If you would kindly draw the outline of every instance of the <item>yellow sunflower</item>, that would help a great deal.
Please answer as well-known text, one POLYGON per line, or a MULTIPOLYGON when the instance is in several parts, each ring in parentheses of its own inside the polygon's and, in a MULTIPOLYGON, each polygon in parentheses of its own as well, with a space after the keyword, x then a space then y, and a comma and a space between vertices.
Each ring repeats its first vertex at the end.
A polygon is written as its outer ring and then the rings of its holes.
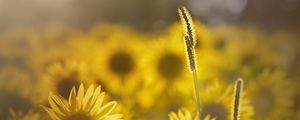
POLYGON ((101 48, 97 55, 94 56, 94 60, 99 61, 91 66, 97 71, 101 82, 107 85, 108 89, 111 89, 108 91, 118 91, 118 88, 122 87, 122 84, 126 83, 126 81, 137 75, 141 70, 141 57, 142 59, 144 54, 143 51, 143 47, 144 45, 138 40, 141 40, 134 37, 136 36, 128 34, 130 35, 126 36, 119 36, 117 35, 113 37, 114 38, 101 43, 99 47, 101 48), (101 73, 100 75, 99 73, 100 71, 101 73), (126 38, 131 38, 129 39, 126 38))
POLYGON ((112 101, 105 104, 103 102, 105 93, 101 91, 101 86, 97 86, 96 88, 92 85, 87 88, 89 89, 85 89, 83 84, 82 83, 79 87, 78 91, 76 93, 76 87, 74 86, 71 91, 68 100, 59 95, 54 94, 50 93, 48 100, 51 107, 50 108, 46 107, 43 106, 44 110, 48 113, 51 118, 57 120, 119 120, 122 118, 122 114, 114 114, 112 113, 115 108, 118 102, 112 101))
MULTIPOLYGON (((143 64, 146 70, 146 74, 150 74, 156 78, 159 79, 171 81, 175 81, 191 75, 190 74, 186 74, 188 70, 186 66, 186 59, 184 46, 183 35, 182 31, 183 31, 182 25, 179 21, 173 25, 163 34, 158 37, 152 37, 153 40, 148 43, 148 50, 144 53, 148 55, 146 56, 143 64)), ((209 73, 209 67, 206 67, 212 57, 208 55, 211 53, 206 53, 207 49, 211 49, 209 47, 212 42, 213 36, 209 31, 206 26, 205 26, 199 21, 195 21, 194 27, 196 34, 197 38, 196 51, 197 63, 199 68, 198 71, 202 75, 206 76, 211 73, 209 73)))
POLYGON ((109 76, 114 76, 120 80, 125 79, 131 75, 139 68, 139 59, 142 58, 142 54, 140 50, 143 50, 138 48, 142 46, 138 41, 130 40, 112 40, 112 41, 102 44, 104 46, 101 46, 103 49, 101 57, 104 58, 103 63, 106 70, 109 71, 109 76))
MULTIPOLYGON (((157 37, 153 37, 152 41, 148 41, 148 45, 145 54, 147 55, 143 60, 144 76, 148 76, 149 78, 162 84, 165 88, 165 94, 161 95, 161 101, 155 104, 160 106, 161 109, 167 109, 165 111, 176 110, 183 105, 185 100, 190 99, 191 92, 193 94, 193 82, 192 77, 186 64, 187 63, 186 58, 185 52, 184 45, 182 30, 182 25, 178 22, 169 28, 165 33, 160 35, 157 37)), ((198 36, 198 40, 201 45, 197 45, 197 49, 205 50, 210 43, 211 37, 209 33, 206 29, 200 22, 195 22, 195 28, 198 36)), ((201 59, 197 61, 199 68, 197 72, 200 74, 201 78, 207 78, 203 76, 211 76, 209 67, 206 67, 209 62, 201 59)), ((197 54, 197 56, 203 56, 203 54, 197 54)))
MULTIPOLYGON (((148 45, 144 53, 146 55, 142 62, 143 70, 143 76, 147 76, 147 80, 149 80, 149 83, 159 83, 163 88, 166 94, 161 94, 159 98, 162 99, 155 105, 158 106, 163 110, 168 109, 165 111, 173 110, 177 110, 182 104, 186 97, 184 96, 188 96, 193 89, 193 82, 192 77, 186 64, 186 59, 183 41, 180 36, 168 34, 164 34, 151 41, 148 41, 148 45)), ((179 34, 183 32, 179 32, 179 34)))
POLYGON ((74 60, 65 59, 65 60, 58 61, 49 66, 45 74, 41 76, 42 78, 37 85, 43 87, 39 87, 40 90, 37 91, 40 96, 40 101, 42 102, 46 100, 47 96, 45 96, 45 93, 47 93, 50 91, 55 91, 53 92, 58 93, 63 97, 67 98, 73 86, 77 87, 78 88, 80 84, 80 83, 89 84, 93 83, 94 81, 90 78, 89 77, 88 72, 84 63, 78 62, 74 60))
POLYGON ((276 120, 280 120, 288 118, 291 115, 292 111, 292 97, 293 93, 292 86, 289 82, 289 79, 286 78, 284 72, 277 70, 269 71, 271 70, 266 70, 257 77, 255 81, 252 81, 248 88, 249 92, 250 90, 251 101, 253 105, 255 112, 255 116, 254 118, 258 120, 270 120, 268 119, 276 120))
MULTIPOLYGON (((280 56, 276 52, 271 44, 266 40, 271 39, 262 33, 258 28, 251 26, 244 26, 224 25, 214 27, 210 29, 214 36, 213 40, 218 47, 219 41, 223 41, 223 48, 220 50, 216 49, 212 54, 215 60, 220 61, 215 63, 210 69, 215 69, 215 75, 226 79, 228 83, 232 83, 236 77, 242 76, 247 77, 253 77, 257 75, 262 72, 264 68, 281 67, 281 63, 280 56), (222 61, 219 60, 222 59, 222 61)), ((213 44, 212 49, 214 45, 213 44)))
MULTIPOLYGON (((190 111, 186 109, 179 109, 177 113, 172 112, 170 113, 169 114, 169 120, 199 120, 199 116, 197 115, 193 116, 195 117, 192 116, 190 111)), ((215 120, 215 119, 210 117, 210 115, 208 115, 202 120, 215 120)))
POLYGON ((180 37, 169 35, 163 35, 159 37, 148 43, 149 45, 144 54, 148 55, 142 60, 144 60, 143 64, 145 69, 145 74, 159 80, 165 80, 173 83, 174 81, 179 80, 187 76, 187 72, 188 70, 185 64, 186 63, 185 52, 182 39, 180 37))
POLYGON ((135 105, 136 108, 142 110, 146 111, 158 105, 157 99, 161 96, 164 89, 164 84, 160 81, 158 81, 148 80, 148 78, 142 77, 137 77, 137 78, 130 80, 127 82, 122 85, 124 85, 123 89, 128 89, 123 91, 119 90, 119 93, 121 93, 128 96, 124 96, 124 100, 126 101, 126 100, 130 102, 135 105))
MULTIPOLYGON (((196 37, 197 42, 196 43, 196 50, 197 64, 198 68, 197 71, 200 75, 201 73, 200 79, 204 79, 208 77, 209 76, 215 76, 209 71, 213 71, 210 66, 215 64, 213 61, 220 63, 220 61, 215 59, 216 57, 212 52, 212 48, 210 47, 213 43, 214 37, 210 30, 200 21, 194 21, 194 26, 196 37)), ((158 38, 158 40, 163 39, 161 40, 166 41, 158 44, 165 44, 157 47, 163 47, 162 50, 164 50, 164 47, 167 48, 169 47, 173 49, 179 50, 175 52, 182 52, 180 56, 185 55, 183 36, 182 30, 183 32, 182 24, 179 22, 177 22, 169 28, 167 32, 162 35, 161 34, 162 38, 158 38)), ((158 48, 153 48, 156 49, 158 48)))
MULTIPOLYGON (((200 88, 200 92, 201 112, 201 117, 203 117, 209 115, 213 118, 215 118, 218 120, 230 120, 232 115, 232 104, 233 98, 234 88, 232 84, 228 85, 222 84, 217 80, 212 80, 208 81, 203 81, 200 88)), ((250 103, 249 99, 247 98, 246 94, 241 95, 240 114, 240 119, 245 120, 251 120, 253 116, 254 112, 253 113, 253 108, 250 103)), ((190 101, 191 106, 194 106, 194 101, 190 101)), ((242 92, 245 93, 247 92, 242 92)))

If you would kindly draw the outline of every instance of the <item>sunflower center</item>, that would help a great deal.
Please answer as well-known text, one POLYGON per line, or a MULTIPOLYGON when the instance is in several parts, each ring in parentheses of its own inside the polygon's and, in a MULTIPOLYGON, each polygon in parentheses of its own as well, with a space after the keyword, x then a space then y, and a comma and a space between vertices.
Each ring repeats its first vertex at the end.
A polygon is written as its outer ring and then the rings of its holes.
POLYGON ((28 108, 30 108, 32 104, 31 103, 28 99, 21 98, 20 96, 14 94, 10 94, 5 92, 0 92, 1 99, 0 102, 0 114, 1 118, 7 118, 9 113, 8 112, 9 108, 11 108, 15 110, 19 110, 26 111, 30 109, 28 108))
POLYGON ((257 62, 259 59, 260 58, 256 55, 252 54, 249 54, 245 55, 242 59, 242 63, 240 63, 244 66, 256 64, 254 63, 257 62))
POLYGON ((70 78, 65 78, 59 81, 57 85, 57 90, 59 94, 65 98, 68 98, 71 90, 73 87, 74 85, 78 90, 78 88, 80 84, 77 79, 76 77, 68 77, 70 78))
POLYGON ((202 107, 203 107, 203 111, 201 112, 201 116, 203 120, 205 116, 210 115, 211 115, 212 118, 216 118, 218 120, 227 120, 227 115, 228 113, 224 105, 219 103, 211 102, 206 102, 208 103, 204 103, 202 107))
POLYGON ((196 45, 195 44, 195 49, 198 49, 196 50, 201 49, 202 45, 201 42, 203 42, 199 40, 201 39, 197 38, 196 45))
POLYGON ((67 117, 62 120, 93 120, 91 116, 81 113, 77 113, 79 114, 74 114, 67 117))
POLYGON ((273 108, 274 104, 275 100, 274 102, 274 97, 272 93, 269 89, 265 88, 263 88, 256 93, 255 94, 252 99, 255 111, 255 112, 257 115, 258 116, 264 116, 271 112, 273 108))
POLYGON ((300 95, 296 95, 294 99, 294 108, 295 110, 299 110, 300 108, 300 101, 299 103, 300 99, 300 95))
POLYGON ((218 39, 220 40, 216 40, 214 44, 214 48, 217 50, 221 51, 222 49, 223 51, 226 45, 226 43, 224 39, 218 39))
POLYGON ((183 69, 183 61, 180 56, 177 55, 172 53, 166 53, 165 55, 161 56, 161 57, 158 63, 158 71, 161 76, 167 79, 173 79, 177 77, 182 73, 183 69))
POLYGON ((233 70, 222 69, 221 68, 220 73, 222 73, 222 75, 226 80, 228 83, 234 83, 237 77, 238 78, 240 76, 239 73, 233 70))
POLYGON ((130 54, 125 52, 120 51, 112 55, 109 61, 109 66, 112 71, 117 74, 121 76, 123 76, 130 73, 134 68, 134 61, 131 55, 130 54))

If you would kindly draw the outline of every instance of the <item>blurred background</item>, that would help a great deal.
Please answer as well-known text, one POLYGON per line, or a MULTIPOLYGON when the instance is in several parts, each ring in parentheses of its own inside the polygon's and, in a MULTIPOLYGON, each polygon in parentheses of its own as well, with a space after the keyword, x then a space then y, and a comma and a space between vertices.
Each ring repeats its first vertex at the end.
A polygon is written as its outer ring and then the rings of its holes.
POLYGON ((285 119, 300 120, 300 92, 298 86, 300 82, 300 47, 300 0, 150 0, 58 0, 0 0, 0 118, 22 120, 26 117, 32 119, 50 119, 38 105, 49 106, 47 100, 50 90, 67 98, 72 86, 78 87, 80 83, 102 85, 103 90, 108 93, 107 101, 113 100, 121 102, 114 112, 123 114, 125 119, 143 120, 160 119, 168 119, 168 114, 182 108, 186 108, 195 116, 193 88, 193 82, 190 74, 186 67, 182 38, 183 31, 177 11, 178 7, 184 5, 189 9, 195 23, 195 29, 198 40, 197 49, 198 74, 201 86, 200 91, 212 91, 217 93, 214 97, 204 93, 201 98, 204 116, 209 114, 218 119, 224 120, 229 119, 230 107, 231 94, 224 97, 224 102, 217 97, 223 95, 220 91, 227 90, 232 90, 235 78, 242 77, 245 81, 245 107, 241 116, 246 120, 250 119, 261 120, 280 120, 285 119))
POLYGON ((189 6, 194 17, 200 19, 205 23, 209 25, 216 25, 222 23, 247 24, 254 24, 260 27, 260 28, 268 31, 281 29, 290 30, 295 30, 299 29, 299 7, 300 5, 299 0, 236 0, 190 0, 186 1, 182 0, 156 0, 150 1, 130 0, 126 1, 116 0, 104 0, 94 1, 90 0, 86 1, 74 0, 25 0, 27 1, 13 0, 7 1, 1 0, 0 4, 1 8, 1 26, 2 30, 13 27, 22 26, 33 28, 38 28, 43 26, 48 23, 55 22, 61 23, 83 29, 88 29, 96 23, 103 21, 125 24, 132 26, 140 30, 151 32, 159 31, 165 28, 173 22, 177 20, 176 8, 180 5, 184 5, 189 6))

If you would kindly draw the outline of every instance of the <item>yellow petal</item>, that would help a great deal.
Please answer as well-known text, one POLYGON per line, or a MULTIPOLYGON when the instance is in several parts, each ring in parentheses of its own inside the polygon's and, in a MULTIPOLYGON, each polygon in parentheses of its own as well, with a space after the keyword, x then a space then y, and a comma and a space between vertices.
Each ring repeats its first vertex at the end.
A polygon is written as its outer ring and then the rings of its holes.
POLYGON ((55 95, 50 95, 48 99, 50 105, 53 111, 61 115, 65 115, 62 111, 60 106, 57 106, 61 104, 56 102, 60 100, 57 100, 55 97, 55 95))
POLYGON ((77 108, 79 111, 82 107, 82 102, 84 95, 84 90, 85 92, 84 87, 84 86, 85 85, 81 84, 78 91, 77 98, 77 102, 78 100, 77 104, 77 108))
POLYGON ((89 102, 93 94, 94 90, 94 86, 92 84, 88 89, 86 93, 85 94, 84 98, 83 99, 83 108, 85 111, 86 107, 86 106, 89 102))
POLYGON ((46 107, 42 106, 41 106, 49 115, 53 120, 61 120, 54 111, 46 107))
POLYGON ((77 107, 76 98, 76 89, 77 88, 73 87, 70 93, 69 98, 70 109, 73 113, 75 111, 77 107))
POLYGON ((110 102, 106 104, 102 107, 100 109, 97 114, 97 117, 101 117, 99 118, 102 119, 108 115, 113 111, 117 104, 117 102, 113 101, 111 102, 110 102))
POLYGON ((100 108, 101 108, 104 98, 105 94, 104 92, 102 93, 98 96, 98 97, 96 102, 91 110, 91 112, 94 116, 95 115, 98 113, 99 109, 100 108))

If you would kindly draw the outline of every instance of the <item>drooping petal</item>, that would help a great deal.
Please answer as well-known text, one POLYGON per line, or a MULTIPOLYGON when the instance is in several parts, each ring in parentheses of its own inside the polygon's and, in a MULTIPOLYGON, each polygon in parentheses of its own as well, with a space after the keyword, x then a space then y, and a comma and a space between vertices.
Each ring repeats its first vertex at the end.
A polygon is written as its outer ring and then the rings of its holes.
POLYGON ((59 106, 61 102, 56 102, 61 100, 56 99, 55 96, 56 95, 50 95, 48 99, 50 105, 53 111, 61 115, 65 115, 62 110, 61 106, 59 106))
POLYGON ((61 120, 53 110, 43 106, 41 106, 49 115, 53 120, 61 120))
POLYGON ((113 101, 111 102, 110 102, 106 104, 102 107, 100 109, 97 114, 97 118, 99 116, 101 116, 100 119, 103 119, 104 118, 113 111, 117 104, 117 102, 113 101))

